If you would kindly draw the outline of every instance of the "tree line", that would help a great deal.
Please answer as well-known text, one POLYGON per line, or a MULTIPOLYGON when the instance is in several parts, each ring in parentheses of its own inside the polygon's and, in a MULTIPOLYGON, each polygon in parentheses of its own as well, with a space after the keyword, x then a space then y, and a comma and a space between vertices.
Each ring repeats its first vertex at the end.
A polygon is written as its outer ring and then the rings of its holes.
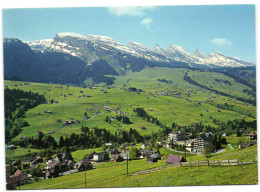
POLYGON ((46 98, 42 95, 37 94, 39 93, 34 93, 30 91, 25 91, 17 89, 11 89, 7 88, 4 90, 5 110, 5 140, 7 144, 12 138, 13 138, 22 132, 22 127, 24 127, 28 125, 28 124, 24 119, 24 115, 27 110, 35 107, 46 102, 46 98))
POLYGON ((202 88, 213 92, 220 95, 236 99, 237 100, 251 104, 255 106, 256 104, 256 100, 248 99, 242 97, 234 96, 231 95, 227 93, 213 89, 208 87, 204 85, 202 85, 195 81, 189 77, 187 71, 184 76, 184 80, 189 83, 202 88))
POLYGON ((71 151, 79 149, 94 148, 100 147, 104 144, 110 142, 120 144, 127 142, 139 143, 144 141, 144 137, 139 134, 135 129, 130 128, 129 131, 123 130, 117 130, 114 134, 107 130, 102 128, 95 127, 91 129, 82 125, 81 129, 82 133, 79 134, 73 133, 69 136, 64 137, 60 136, 58 143, 53 136, 49 135, 44 135, 44 133, 40 133, 37 137, 31 137, 27 139, 20 140, 14 141, 14 144, 19 145, 22 147, 26 147, 40 149, 50 149, 54 150, 58 149, 69 148, 71 151))
POLYGON ((139 117, 141 117, 148 122, 155 124, 162 127, 163 126, 162 124, 157 118, 147 114, 147 112, 142 108, 136 108, 133 110, 137 115, 139 117))

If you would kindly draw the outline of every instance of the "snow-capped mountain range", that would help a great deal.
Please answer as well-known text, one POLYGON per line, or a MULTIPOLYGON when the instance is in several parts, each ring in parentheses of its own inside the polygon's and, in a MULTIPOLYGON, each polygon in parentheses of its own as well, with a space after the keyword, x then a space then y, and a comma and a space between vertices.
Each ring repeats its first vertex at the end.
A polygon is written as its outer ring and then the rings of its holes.
POLYGON ((105 56, 114 58, 118 55, 130 55, 134 57, 141 58, 151 61, 169 63, 175 62, 177 61, 186 63, 191 66, 194 65, 200 65, 216 67, 238 67, 253 66, 256 64, 243 61, 235 57, 227 56, 221 53, 217 52, 206 55, 197 49, 191 54, 184 50, 181 46, 177 45, 171 45, 166 51, 158 45, 151 49, 137 42, 130 42, 126 45, 121 44, 110 37, 106 36, 94 35, 83 35, 75 33, 59 33, 52 39, 48 39, 32 41, 25 42, 30 46, 32 50, 35 50, 43 52, 46 50, 67 53, 71 55, 79 58, 85 61, 89 64, 105 56))

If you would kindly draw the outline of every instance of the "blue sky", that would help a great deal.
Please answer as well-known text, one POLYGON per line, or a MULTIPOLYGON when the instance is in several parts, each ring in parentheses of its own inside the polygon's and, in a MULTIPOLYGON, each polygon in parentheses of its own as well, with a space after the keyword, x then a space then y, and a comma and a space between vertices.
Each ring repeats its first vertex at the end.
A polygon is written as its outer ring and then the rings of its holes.
POLYGON ((133 41, 139 42, 153 49, 155 44, 159 44, 162 48, 166 49, 172 44, 176 44, 181 46, 188 52, 193 53, 196 47, 206 54, 218 51, 228 55, 237 57, 250 62, 255 61, 255 9, 254 5, 225 5, 203 6, 198 5, 196 6, 170 6, 148 7, 114 7, 106 8, 102 7, 96 8, 69 8, 7 9, 3 11, 3 33, 4 37, 15 37, 25 41, 52 38, 59 32, 73 32, 83 34, 87 34, 106 35, 111 37, 123 44, 133 41))

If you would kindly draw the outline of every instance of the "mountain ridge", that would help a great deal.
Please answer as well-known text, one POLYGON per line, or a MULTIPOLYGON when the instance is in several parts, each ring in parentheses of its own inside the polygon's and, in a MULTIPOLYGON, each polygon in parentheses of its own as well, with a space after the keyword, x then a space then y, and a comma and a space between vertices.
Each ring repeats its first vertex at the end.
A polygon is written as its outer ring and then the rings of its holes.
POLYGON ((137 42, 129 42, 126 46, 107 36, 91 35, 84 35, 73 33, 59 33, 52 39, 46 39, 31 41, 22 41, 16 38, 4 38, 4 67, 5 79, 20 79, 26 81, 43 82, 68 83, 84 85, 84 81, 91 77, 94 83, 104 82, 109 84, 113 84, 114 77, 109 77, 106 75, 124 75, 128 69, 134 72, 140 71, 147 67, 189 68, 190 69, 209 69, 229 67, 242 67, 255 66, 254 64, 248 63, 236 58, 228 56, 218 52, 206 55, 197 49, 192 55, 184 50, 180 45, 172 45, 166 50, 162 48, 157 44, 151 49, 137 42), (224 66, 222 62, 226 62, 224 66))
MULTIPOLYGON (((230 56, 217 52, 211 53, 207 55, 196 49, 192 55, 186 51, 179 45, 171 44, 167 50, 162 49, 157 43, 153 49, 145 46, 138 42, 129 42, 128 44, 124 45, 118 42, 112 38, 108 36, 98 35, 83 35, 76 33, 57 33, 53 39, 44 40, 28 41, 25 42, 34 50, 43 50, 47 48, 51 48, 56 51, 66 52, 74 56, 84 58, 77 53, 79 49, 85 49, 85 51, 92 54, 97 49, 104 51, 112 51, 113 53, 118 52, 125 54, 129 54, 136 57, 139 57, 153 61, 164 62, 170 63, 173 61, 179 61, 184 62, 191 66, 192 64, 196 64, 201 65, 212 67, 237 67, 254 66, 254 63, 243 61, 235 57, 230 56), (87 46, 77 45, 75 44, 85 42, 86 45, 92 45, 92 49, 87 48, 87 46), (69 44, 68 49, 66 48, 66 44, 70 43, 69 44), (65 48, 61 48, 63 45, 65 48), (74 44, 72 43, 74 40, 74 44)), ((88 60, 85 57, 84 60, 88 60)))

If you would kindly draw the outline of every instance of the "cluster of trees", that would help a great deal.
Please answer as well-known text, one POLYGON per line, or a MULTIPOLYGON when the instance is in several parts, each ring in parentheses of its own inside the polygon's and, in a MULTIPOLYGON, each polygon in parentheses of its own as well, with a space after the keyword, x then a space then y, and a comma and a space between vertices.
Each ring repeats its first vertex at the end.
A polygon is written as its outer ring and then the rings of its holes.
POLYGON ((252 88, 253 92, 256 92, 256 79, 255 81, 256 75, 256 67, 254 66, 250 67, 238 67, 214 68, 209 70, 212 71, 216 72, 221 73, 230 77, 234 79, 235 81, 245 85, 251 88, 252 88))
POLYGON ((218 79, 216 79, 214 80, 220 83, 223 82, 223 83, 228 85, 232 85, 232 83, 230 81, 226 80, 218 79))
POLYGON ((249 95, 253 95, 251 96, 256 97, 256 93, 252 91, 251 91, 248 89, 243 89, 243 92, 249 95))
POLYGON ((131 91, 136 92, 142 92, 142 89, 138 89, 134 87, 130 87, 129 89, 128 87, 128 91, 133 92, 131 91))
POLYGON ((216 150, 221 149, 221 144, 227 144, 226 138, 221 136, 223 135, 220 133, 214 133, 212 141, 212 144, 216 150))
POLYGON ((185 145, 182 145, 174 144, 173 139, 172 141, 171 139, 169 144, 171 148, 176 150, 179 151, 185 151, 185 145))
POLYGON ((254 99, 247 99, 242 97, 234 96, 224 92, 216 90, 200 84, 189 77, 187 71, 184 76, 184 80, 189 83, 202 88, 213 92, 220 95, 236 99, 237 100, 251 104, 255 106, 256 104, 256 100, 254 99))
POLYGON ((130 151, 129 152, 129 158, 133 160, 137 159, 139 155, 139 152, 137 148, 135 147, 131 147, 130 151))
POLYGON ((202 122, 190 124, 189 126, 181 126, 176 123, 172 123, 171 130, 176 131, 187 132, 192 133, 195 135, 201 132, 205 133, 207 132, 216 133, 221 136, 224 131, 227 135, 237 134, 237 136, 241 136, 242 134, 247 132, 250 131, 256 131, 257 127, 257 121, 255 120, 251 121, 247 121, 244 119, 239 119, 229 120, 226 122, 222 122, 219 120, 212 117, 210 117, 213 121, 213 123, 218 127, 214 127, 210 125, 204 125, 202 122))
POLYGON ((226 130, 225 131, 228 135, 233 134, 237 134, 238 137, 245 133, 249 131, 256 131, 257 127, 257 121, 255 120, 251 121, 247 121, 244 119, 237 119, 233 120, 229 120, 226 122, 221 122, 219 127, 221 131, 222 130, 226 130))
POLYGON ((227 144, 226 138, 221 136, 223 135, 220 133, 215 133, 213 136, 212 141, 208 143, 207 142, 204 146, 204 154, 206 158, 207 156, 207 158, 211 157, 211 153, 217 151, 215 150, 221 149, 221 144, 227 144))
POLYGON ((155 117, 152 116, 147 114, 147 112, 142 108, 135 108, 133 111, 138 115, 136 116, 141 117, 148 122, 155 124, 159 126, 163 127, 162 123, 155 117))
POLYGON ((108 123, 109 123, 113 122, 111 121, 111 117, 107 115, 104 121, 108 123))
MULTIPOLYGON (((125 124, 130 124, 133 122, 131 122, 129 117, 120 115, 117 115, 116 118, 116 120, 125 124)), ((111 123, 112 121, 110 116, 106 116, 106 117, 104 121, 108 123, 111 123)))
POLYGON ((6 143, 16 136, 22 131, 22 127, 24 127, 28 125, 28 124, 24 119, 24 115, 27 110, 35 107, 38 105, 46 102, 46 98, 42 95, 37 94, 39 93, 34 93, 30 91, 25 91, 17 89, 11 89, 7 88, 4 90, 5 108, 5 139, 6 143))
POLYGON ((117 115, 116 117, 117 121, 121 122, 125 124, 131 124, 130 118, 126 116, 118 115, 120 116, 117 115))
POLYGON ((54 150, 58 148, 58 144, 54 138, 50 135, 45 135, 42 133, 41 133, 37 136, 39 137, 31 137, 27 139, 19 140, 14 141, 13 143, 22 147, 34 148, 39 149, 54 149, 54 150))
POLYGON ((173 83, 172 82, 170 79, 169 81, 165 79, 157 79, 157 81, 163 82, 169 84, 173 83))
POLYGON ((212 105, 213 105, 220 109, 234 111, 241 114, 251 117, 255 118, 251 112, 244 110, 239 109, 241 108, 237 108, 233 105, 231 105, 227 103, 223 104, 219 104, 212 102, 208 103, 212 105))
MULTIPOLYGON (((14 141, 14 144, 19 145, 23 147, 29 146, 31 148, 39 148, 55 150, 58 149, 65 150, 65 149, 73 151, 82 148, 94 148, 101 147, 105 143, 109 142, 121 144, 127 142, 132 142, 136 143, 143 142, 144 138, 134 129, 130 128, 130 131, 122 130, 116 131, 114 135, 107 130, 102 128, 95 127, 92 129, 82 126, 81 131, 82 129, 82 134, 76 134, 74 133, 67 137, 60 136, 59 143, 51 135, 47 135, 39 134, 39 136, 35 138, 33 137, 27 139, 14 141)), ((52 153, 48 152, 48 155, 52 155, 52 153)))
POLYGON ((179 131, 189 133, 187 132, 192 133, 195 135, 201 132, 205 132, 203 133, 210 132, 214 133, 218 130, 216 128, 211 126, 212 125, 204 125, 202 122, 190 124, 189 126, 181 126, 176 123, 173 122, 172 127, 171 127, 173 131, 179 131))

